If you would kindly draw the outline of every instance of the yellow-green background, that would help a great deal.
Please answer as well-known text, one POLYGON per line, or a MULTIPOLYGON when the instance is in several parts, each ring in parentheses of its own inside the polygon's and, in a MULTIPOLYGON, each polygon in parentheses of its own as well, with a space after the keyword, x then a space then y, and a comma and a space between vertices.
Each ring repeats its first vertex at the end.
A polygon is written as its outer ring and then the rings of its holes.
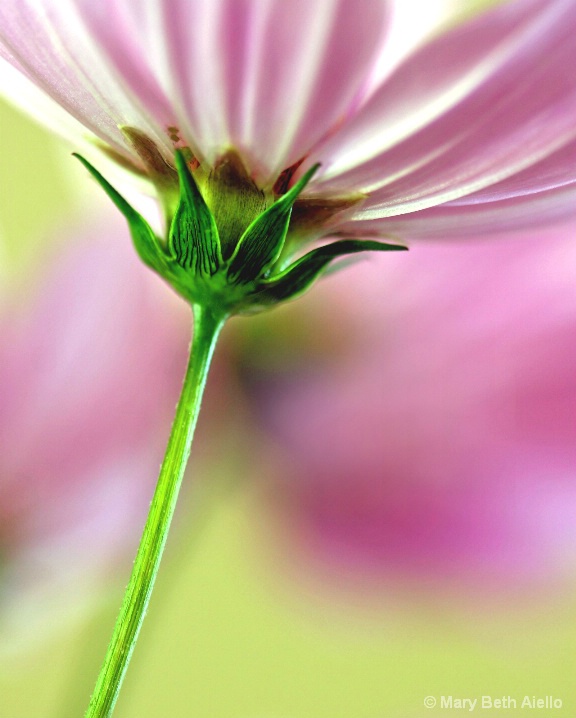
MULTIPOLYGON (((145 626, 117 708, 117 718, 374 718, 470 714, 463 710, 425 709, 424 696, 454 695, 459 697, 549 695, 564 699, 563 710, 475 710, 481 715, 575 716, 576 620, 573 591, 546 585, 528 596, 489 597, 486 601, 455 588, 389 585, 367 595, 342 581, 338 592, 291 563, 289 549, 269 539, 273 518, 262 498, 261 481, 244 480, 226 489, 237 473, 250 477, 245 455, 240 450, 211 471, 200 492, 187 494, 145 626), (189 509, 193 501, 206 507, 201 518, 189 509)), ((68 149, 10 109, 0 105, 0 230, 3 242, 1 279, 5 291, 17 291, 23 270, 37 272, 50 248, 41 242, 53 229, 56 242, 63 215, 74 216, 102 201, 71 158, 68 149)), ((101 601, 84 612, 84 616, 44 633, 0 663, 0 718, 74 718, 82 715, 110 633, 125 577, 119 577, 101 601)))

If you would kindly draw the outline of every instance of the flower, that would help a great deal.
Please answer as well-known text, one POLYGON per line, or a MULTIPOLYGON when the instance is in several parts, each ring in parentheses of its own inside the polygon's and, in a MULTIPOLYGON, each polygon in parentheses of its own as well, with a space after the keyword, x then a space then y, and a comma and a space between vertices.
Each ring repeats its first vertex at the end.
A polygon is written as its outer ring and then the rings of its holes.
POLYGON ((290 232, 298 240, 328 237, 442 237, 489 232, 558 219, 573 210, 576 173, 576 54, 576 7, 571 0, 515 0, 486 4, 471 3, 462 17, 462 4, 444 0, 302 0, 214 0, 206 4, 178 0, 101 0, 5 0, 0 7, 0 52, 7 93, 61 129, 76 145, 99 147, 119 163, 148 178, 159 192, 170 218, 174 212, 174 148, 187 148, 196 178, 217 177, 212 190, 220 212, 219 229, 231 221, 246 192, 255 204, 260 191, 267 203, 281 195, 318 162, 321 166, 295 202, 290 232))
POLYGON ((275 317, 276 335, 264 326, 243 350, 244 377, 263 431, 271 438, 278 459, 276 479, 267 489, 275 520, 287 514, 289 531, 306 555, 354 580, 403 578, 457 583, 477 589, 555 588, 561 581, 576 577, 576 530, 573 519, 576 508, 576 427, 573 417, 576 400, 576 294, 576 253, 573 223, 549 230, 502 237, 493 243, 472 239, 464 246, 426 246, 406 257, 363 263, 327 283, 307 301, 293 307, 288 324, 275 317), (298 312, 307 312, 307 329, 284 338, 282 327, 301 326, 298 312))
POLYGON ((106 239, 102 239, 101 225, 75 239, 77 243, 57 253, 29 306, 11 306, 7 296, 0 317, 2 340, 0 348, 0 563, 2 578, 0 594, 0 628, 3 648, 73 614, 100 592, 112 567, 132 553, 146 513, 178 389, 178 366, 186 351, 186 331, 182 331, 181 315, 166 310, 166 292, 143 271, 126 244, 117 240, 122 233, 115 218, 106 217, 106 239))

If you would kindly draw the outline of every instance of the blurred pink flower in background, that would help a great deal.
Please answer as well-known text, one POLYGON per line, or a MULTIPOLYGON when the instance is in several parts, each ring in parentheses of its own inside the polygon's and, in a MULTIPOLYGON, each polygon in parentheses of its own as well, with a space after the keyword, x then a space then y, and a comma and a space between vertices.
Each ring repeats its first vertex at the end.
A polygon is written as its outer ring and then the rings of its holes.
MULTIPOLYGON (((571 225, 539 233, 455 246, 430 245, 404 257, 364 262, 324 281, 314 295, 292 309, 314 346, 301 341, 269 364, 271 353, 257 344, 242 359, 260 418, 285 463, 267 487, 284 516, 292 520, 293 539, 328 564, 370 577, 397 575, 515 583, 569 574, 576 564, 575 489, 576 325, 576 252, 571 225)), ((4 609, 53 600, 61 613, 88 592, 134 544, 145 514, 176 398, 189 331, 184 309, 138 262, 113 217, 102 234, 97 226, 64 252, 36 288, 33 301, 17 309, 6 302, 0 321, 3 340, 0 352, 0 453, 1 459, 0 514, 4 609)), ((293 335, 279 317, 276 328, 267 334, 265 345, 286 348, 293 335)), ((220 423, 229 413, 228 403, 217 407, 220 423)), ((248 440, 245 411, 236 405, 248 440)), ((237 321, 236 333, 249 328, 245 320, 237 321)), ((234 360, 233 334, 225 344, 234 360)))
POLYGON ((0 561, 1 565, 0 612, 4 620, 16 620, 20 612, 29 628, 32 621, 65 616, 76 606, 84 605, 91 592, 101 592, 103 575, 133 552, 146 512, 169 429, 189 337, 188 320, 171 310, 172 297, 138 262, 126 237, 121 218, 109 217, 105 226, 98 224, 88 234, 74 238, 75 244, 55 255, 29 297, 18 306, 6 295, 0 319, 0 396, 0 561))
POLYGON ((101 164, 97 146, 150 179, 162 194, 176 178, 171 166, 175 147, 188 145, 206 173, 231 149, 237 151, 255 183, 266 192, 283 193, 294 175, 319 162, 322 166, 295 206, 293 225, 305 240, 330 236, 459 236, 548 221, 572 212, 576 195, 576 48, 576 6, 572 0, 510 0, 486 7, 442 0, 258 0, 197 2, 164 0, 136 3, 131 0, 4 0, 0 7, 0 86, 17 102, 57 129, 101 164))
POLYGON ((489 242, 471 239, 466 246, 429 245, 401 258, 372 259, 329 279, 299 308, 309 314, 308 339, 277 344, 276 366, 266 366, 273 354, 267 337, 266 361, 257 362, 257 342, 246 351, 246 375, 264 431, 271 435, 280 451, 281 466, 269 492, 281 515, 290 515, 290 536, 329 566, 367 578, 408 577, 469 582, 494 588, 575 576, 576 570, 576 295, 576 248, 573 225, 489 242), (325 351, 340 344, 340 351, 325 351))

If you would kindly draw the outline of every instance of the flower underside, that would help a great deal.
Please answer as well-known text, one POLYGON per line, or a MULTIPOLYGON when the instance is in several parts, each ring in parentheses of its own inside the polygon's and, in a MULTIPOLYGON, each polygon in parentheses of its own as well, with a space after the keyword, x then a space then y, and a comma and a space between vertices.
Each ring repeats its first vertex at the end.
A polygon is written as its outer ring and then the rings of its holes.
MULTIPOLYGON (((298 259, 295 254, 302 241, 321 238, 329 219, 357 202, 359 198, 302 200, 294 209, 297 198, 320 166, 315 164, 295 183, 289 187, 294 168, 284 171, 276 183, 273 192, 267 193, 258 187, 247 173, 241 160, 235 152, 227 152, 207 174, 186 149, 175 150, 174 169, 155 153, 153 144, 147 147, 147 164, 165 208, 168 220, 167 236, 164 240, 156 234, 147 222, 85 158, 76 155, 109 196, 128 222, 135 247, 142 261, 162 277, 191 304, 206 307, 221 315, 256 312, 301 295, 314 283, 334 259, 364 251, 389 251, 406 250, 404 246, 372 240, 344 239, 317 247, 298 259)), ((131 140, 138 142, 142 151, 142 138, 132 133, 131 140)))

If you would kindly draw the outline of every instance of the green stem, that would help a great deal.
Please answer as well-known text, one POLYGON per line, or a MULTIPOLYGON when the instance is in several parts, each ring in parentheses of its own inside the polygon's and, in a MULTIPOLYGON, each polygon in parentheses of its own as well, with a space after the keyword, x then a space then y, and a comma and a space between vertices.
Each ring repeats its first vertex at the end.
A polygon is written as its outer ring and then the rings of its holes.
POLYGON ((226 318, 220 315, 216 316, 206 309, 194 306, 194 333, 189 361, 166 452, 135 561, 132 573, 108 649, 85 718, 107 718, 111 716, 145 615, 155 581, 188 458, 208 372, 216 341, 226 318))

